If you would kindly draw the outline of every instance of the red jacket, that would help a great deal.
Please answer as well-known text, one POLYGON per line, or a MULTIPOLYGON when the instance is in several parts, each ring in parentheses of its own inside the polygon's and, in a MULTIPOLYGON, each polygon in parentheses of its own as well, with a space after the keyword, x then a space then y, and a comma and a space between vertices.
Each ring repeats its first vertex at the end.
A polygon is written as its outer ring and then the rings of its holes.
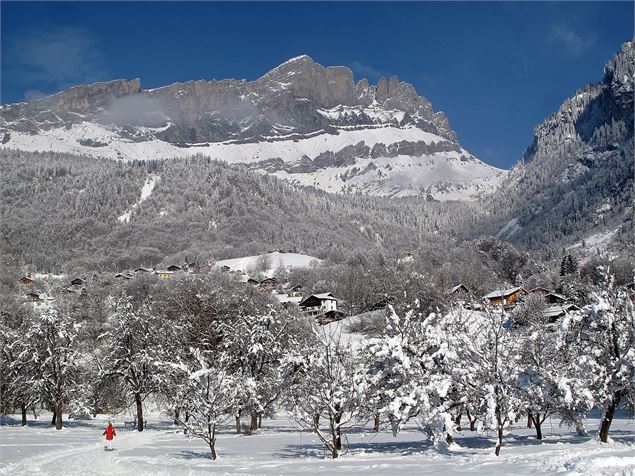
POLYGON ((116 437, 116 432, 113 426, 109 424, 109 425, 103 433, 103 435, 106 435, 106 439, 108 440, 112 440, 115 435, 116 437))

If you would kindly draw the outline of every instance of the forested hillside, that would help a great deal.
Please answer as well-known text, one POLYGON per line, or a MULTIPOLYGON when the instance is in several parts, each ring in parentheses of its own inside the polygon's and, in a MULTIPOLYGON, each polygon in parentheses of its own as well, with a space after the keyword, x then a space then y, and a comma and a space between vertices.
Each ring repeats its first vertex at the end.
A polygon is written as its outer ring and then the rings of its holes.
POLYGON ((535 128, 533 142, 527 149, 522 160, 513 168, 499 191, 491 196, 485 205, 490 211, 489 225, 484 231, 532 250, 544 250, 547 244, 559 243, 564 247, 578 243, 580 247, 593 249, 597 242, 611 243, 614 249, 622 250, 631 248, 633 240, 633 186, 635 150, 633 140, 633 103, 635 50, 633 42, 625 42, 620 50, 606 65, 602 82, 584 87, 577 91, 551 116, 535 128))
POLYGON ((390 199, 358 195, 342 196, 290 185, 271 176, 230 167, 206 158, 171 161, 126 163, 60 154, 3 151, 0 155, 4 172, 1 179, 2 247, 6 260, 15 264, 30 264, 41 271, 58 271, 65 267, 101 270, 118 270, 136 266, 157 264, 167 257, 202 261, 257 254, 267 250, 297 251, 320 257, 348 256, 356 250, 377 249, 390 256, 400 256, 424 243, 433 243, 451 238, 460 227, 476 223, 475 205, 466 204, 443 204, 414 199, 390 199), (142 189, 150 177, 156 185, 141 203, 142 189), (120 219, 128 211, 129 221, 120 219))

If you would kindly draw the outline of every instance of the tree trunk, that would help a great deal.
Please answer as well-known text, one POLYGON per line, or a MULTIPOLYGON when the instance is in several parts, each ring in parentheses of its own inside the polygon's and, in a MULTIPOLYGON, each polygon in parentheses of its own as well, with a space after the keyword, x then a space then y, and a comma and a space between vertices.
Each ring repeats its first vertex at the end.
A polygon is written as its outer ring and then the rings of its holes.
POLYGON ((338 451, 341 446, 337 432, 334 425, 332 423, 332 445, 331 449, 332 453, 332 459, 335 459, 339 457, 338 451))
POLYGON ((466 410, 466 413, 468 420, 470 424, 470 431, 475 431, 476 418, 473 419, 471 415, 470 414, 469 410, 466 410))
POLYGON ((236 430, 237 434, 241 434, 241 420, 240 415, 236 415, 235 418, 236 430))
MULTIPOLYGON (((541 421, 540 417, 540 413, 537 413, 533 416, 530 412, 529 417, 531 422, 536 428, 536 439, 538 440, 542 440, 542 422, 544 421, 544 417, 541 421)), ((531 426, 528 422, 527 427, 531 429, 531 426)))
POLYGON ((376 413, 374 417, 374 425, 373 429, 375 432, 379 432, 380 421, 380 417, 379 413, 376 413))
POLYGON ((22 426, 26 426, 27 424, 27 408, 25 404, 23 403, 21 403, 21 422, 22 426))
POLYGON ((180 414, 180 410, 177 406, 174 411, 174 425, 178 425, 180 420, 179 421, 180 414))
POLYGON ((55 425, 56 423, 56 414, 55 405, 52 410, 52 416, 51 425, 55 425))
MULTIPOLYGON (((216 460, 217 458, 217 453, 215 449, 215 444, 216 440, 215 433, 215 424, 211 429, 211 439, 210 437, 209 445, 211 453, 212 460, 216 460)), ((210 429, 208 425, 208 430, 210 429)))
POLYGON ((335 417, 335 430, 337 445, 337 450, 341 450, 342 448, 341 428, 340 424, 341 420, 341 414, 337 413, 335 417))
POLYGON ((498 427, 497 436, 497 442, 495 450, 495 455, 498 456, 500 455, 500 451, 502 446, 503 433, 503 429, 501 424, 499 423, 498 427))
POLYGON ((461 419, 462 415, 460 412, 456 417, 454 422, 456 426, 456 430, 459 431, 461 431, 461 419))
POLYGON ((55 424, 56 430, 61 430, 62 428, 62 411, 63 407, 62 403, 58 403, 56 404, 55 413, 55 424))
POLYGON ((316 428, 319 428, 320 416, 318 413, 316 416, 315 414, 313 421, 314 419, 314 424, 316 428))
POLYGON ((139 393, 135 393, 135 397, 137 417, 137 431, 142 432, 144 428, 143 413, 143 409, 141 396, 139 393))
POLYGON ((251 415, 250 430, 253 431, 257 431, 258 427, 258 413, 254 412, 252 412, 251 415))
POLYGON ((614 415, 616 409, 622 397, 621 392, 616 392, 613 396, 609 405, 607 408, 601 423, 601 426, 599 432, 599 438, 601 442, 606 443, 608 442, 609 431, 614 415))
MULTIPOLYGON (((187 410, 185 413, 185 423, 187 424, 189 422, 190 416, 189 412, 187 410)), ((183 431, 186 436, 188 434, 188 430, 187 426, 185 426, 183 431)))
POLYGON ((258 429, 261 429, 262 425, 262 413, 259 413, 258 418, 258 429))
POLYGON ((533 420, 532 415, 531 413, 528 413, 527 426, 527 428, 532 428, 532 424, 533 420))

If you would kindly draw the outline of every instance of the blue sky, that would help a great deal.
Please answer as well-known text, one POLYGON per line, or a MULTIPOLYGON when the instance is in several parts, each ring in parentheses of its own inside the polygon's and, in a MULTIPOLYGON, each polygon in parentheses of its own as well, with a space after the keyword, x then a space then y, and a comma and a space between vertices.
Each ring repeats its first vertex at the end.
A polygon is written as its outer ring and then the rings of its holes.
POLYGON ((633 38, 633 2, 491 2, 318 3, 296 2, 223 3, 121 2, 5 2, 1 2, 1 103, 9 103, 53 93, 73 85, 119 78, 140 78, 145 88, 194 79, 242 78, 252 80, 294 55, 307 54, 323 65, 348 65, 359 80, 363 76, 375 83, 380 76, 398 75, 400 79, 414 84, 419 94, 428 97, 436 110, 444 110, 464 147, 489 164, 507 168, 514 164, 530 141, 532 128, 557 109, 563 100, 585 84, 601 80, 604 64, 623 42, 633 38))

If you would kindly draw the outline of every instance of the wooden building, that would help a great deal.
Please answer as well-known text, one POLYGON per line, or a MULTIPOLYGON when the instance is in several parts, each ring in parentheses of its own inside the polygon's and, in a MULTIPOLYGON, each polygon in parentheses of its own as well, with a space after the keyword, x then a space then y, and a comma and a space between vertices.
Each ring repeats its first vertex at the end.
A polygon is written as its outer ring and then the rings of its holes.
POLYGON ((31 278, 26 276, 22 276, 18 281, 19 284, 24 285, 30 285, 35 281, 31 278))
POLYGON ((512 288, 491 292, 483 297, 484 301, 488 304, 494 306, 502 306, 508 308, 515 307, 521 297, 528 293, 521 286, 512 288))
POLYGON ((33 292, 26 294, 26 300, 29 302, 38 303, 42 301, 42 298, 40 294, 33 292))
POLYGON ((159 279, 169 279, 173 277, 174 273, 174 271, 168 270, 156 270, 156 275, 157 275, 159 279))
POLYGON ((72 280, 70 284, 73 286, 81 286, 85 284, 85 280, 84 280, 80 278, 76 278, 72 280))

